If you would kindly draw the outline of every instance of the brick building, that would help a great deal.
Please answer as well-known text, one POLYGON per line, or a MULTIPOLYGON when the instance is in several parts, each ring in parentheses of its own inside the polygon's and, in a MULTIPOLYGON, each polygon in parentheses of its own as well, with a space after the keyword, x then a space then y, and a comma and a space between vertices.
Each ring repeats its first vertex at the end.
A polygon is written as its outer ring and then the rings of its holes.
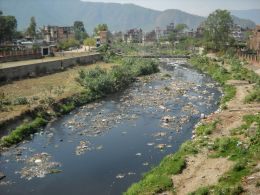
POLYGON ((75 38, 75 35, 74 28, 69 26, 62 27, 56 26, 44 26, 42 30, 42 32, 44 36, 44 40, 47 42, 59 42, 67 39, 74 38, 75 38))
POLYGON ((254 29, 249 41, 249 48, 251 49, 259 52, 260 50, 260 25, 257 25, 255 29, 254 29))

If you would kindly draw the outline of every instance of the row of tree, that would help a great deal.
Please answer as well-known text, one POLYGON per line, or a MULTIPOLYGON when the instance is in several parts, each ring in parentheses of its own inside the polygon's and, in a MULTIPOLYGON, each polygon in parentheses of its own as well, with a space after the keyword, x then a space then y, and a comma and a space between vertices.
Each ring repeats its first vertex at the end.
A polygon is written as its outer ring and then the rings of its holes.
POLYGON ((230 14, 231 13, 226 10, 220 10, 218 9, 209 15, 205 22, 204 21, 201 25, 202 30, 203 28, 203 35, 201 39, 201 37, 196 40, 192 40, 192 38, 188 36, 186 36, 183 32, 187 29, 188 29, 187 25, 183 24, 179 24, 175 27, 174 31, 169 34, 168 37, 168 41, 173 44, 174 42, 178 41, 180 42, 179 47, 187 49, 188 46, 194 46, 195 43, 203 44, 207 49, 220 50, 226 50, 224 49, 228 47, 226 46, 231 46, 233 45, 235 41, 233 37, 231 35, 231 31, 233 24, 233 20, 230 14), (187 46, 186 48, 181 46, 187 46))

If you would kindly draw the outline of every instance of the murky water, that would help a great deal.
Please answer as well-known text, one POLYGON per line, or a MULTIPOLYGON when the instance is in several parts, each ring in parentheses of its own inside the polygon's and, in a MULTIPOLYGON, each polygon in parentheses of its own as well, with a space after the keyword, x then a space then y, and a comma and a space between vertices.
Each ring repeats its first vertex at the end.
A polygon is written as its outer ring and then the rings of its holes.
POLYGON ((98 195, 109 194, 121 194, 134 182, 138 181, 144 173, 159 163, 162 158, 168 154, 175 152, 183 142, 191 138, 194 125, 200 120, 201 113, 209 114, 217 109, 217 104, 221 95, 215 83, 207 76, 203 75, 192 69, 182 66, 170 64, 164 65, 161 73, 141 79, 123 93, 115 95, 102 101, 84 106, 52 123, 41 132, 33 136, 31 140, 21 144, 0 156, 0 171, 4 172, 7 177, 1 181, 0 194, 26 195, 31 194, 37 195, 56 194, 68 195, 73 194, 81 195, 90 194, 98 195))

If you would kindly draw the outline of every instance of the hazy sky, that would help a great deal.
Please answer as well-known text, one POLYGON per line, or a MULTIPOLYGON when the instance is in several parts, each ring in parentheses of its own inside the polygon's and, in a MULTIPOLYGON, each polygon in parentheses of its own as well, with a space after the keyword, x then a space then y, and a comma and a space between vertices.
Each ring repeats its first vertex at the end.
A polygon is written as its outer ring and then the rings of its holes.
POLYGON ((187 12, 204 16, 208 15, 211 12, 218 8, 232 10, 256 9, 260 9, 260 0, 85 0, 83 1, 100 2, 104 2, 125 3, 131 3, 145 7, 154 9, 158 10, 173 9, 179 9, 187 12))

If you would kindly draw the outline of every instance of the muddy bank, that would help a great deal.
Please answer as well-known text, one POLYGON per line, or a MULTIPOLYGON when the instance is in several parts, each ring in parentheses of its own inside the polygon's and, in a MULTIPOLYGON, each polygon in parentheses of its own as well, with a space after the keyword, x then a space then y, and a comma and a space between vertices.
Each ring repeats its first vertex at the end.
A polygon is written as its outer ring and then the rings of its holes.
POLYGON ((141 78, 122 94, 117 94, 102 101, 86 105, 51 123, 44 129, 33 136, 31 140, 25 141, 15 148, 11 148, 0 156, 0 171, 4 172, 7 177, 1 181, 0 192, 6 194, 53 194, 57 193, 70 194, 120 194, 124 191, 134 182, 139 180, 142 173, 147 171, 152 167, 158 164, 165 155, 172 153, 178 149, 181 143, 191 138, 194 125, 200 120, 202 114, 207 115, 217 110, 218 104, 221 94, 217 88, 218 86, 208 77, 194 70, 169 61, 168 65, 164 65, 161 73, 141 78))

